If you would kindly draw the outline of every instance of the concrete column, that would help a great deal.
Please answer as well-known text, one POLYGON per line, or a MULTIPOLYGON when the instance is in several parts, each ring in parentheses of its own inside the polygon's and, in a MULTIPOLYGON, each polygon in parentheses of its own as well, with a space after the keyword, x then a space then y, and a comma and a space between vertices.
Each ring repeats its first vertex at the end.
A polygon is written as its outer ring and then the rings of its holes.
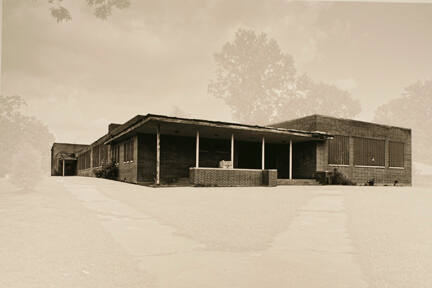
POLYGON ((196 163, 195 167, 198 168, 199 166, 199 132, 197 129, 196 136, 196 163))
POLYGON ((389 158, 390 154, 389 156, 389 139, 385 139, 385 152, 384 150, 385 154, 385 168, 389 168, 390 167, 389 158))
POLYGON ((234 168, 234 135, 232 132, 231 137, 231 168, 234 168))
POLYGON ((289 158, 289 179, 292 180, 292 140, 290 140, 289 158))
POLYGON ((262 170, 266 169, 265 168, 265 138, 263 135, 262 140, 262 170))
POLYGON ((93 155, 94 157, 93 152, 93 148, 92 148, 88 151, 90 151, 90 160, 89 167, 87 168, 92 168, 93 166, 93 155))
POLYGON ((156 185, 159 185, 160 183, 160 126, 159 123, 157 127, 156 140, 156 185))
POLYGON ((63 158, 62 172, 62 176, 65 176, 65 161, 63 158))

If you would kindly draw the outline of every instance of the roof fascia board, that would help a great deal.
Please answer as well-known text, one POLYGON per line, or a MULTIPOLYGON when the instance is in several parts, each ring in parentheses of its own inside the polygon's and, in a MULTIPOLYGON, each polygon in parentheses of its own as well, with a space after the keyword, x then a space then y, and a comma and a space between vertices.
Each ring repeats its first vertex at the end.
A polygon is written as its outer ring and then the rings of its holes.
POLYGON ((151 117, 147 117, 145 118, 136 123, 130 127, 115 135, 107 139, 104 143, 104 144, 108 144, 126 134, 139 127, 143 125, 151 120, 151 117))
POLYGON ((242 125, 231 124, 227 123, 221 124, 198 120, 178 119, 158 117, 152 117, 152 121, 153 120, 164 122, 195 125, 210 127, 219 128, 226 128, 236 130, 242 130, 260 132, 268 132, 288 135, 304 137, 313 137, 311 132, 305 132, 303 133, 299 131, 292 131, 284 129, 265 127, 258 127, 242 125))
POLYGON ((317 139, 316 133, 318 137, 332 137, 326 133, 316 132, 301 131, 292 129, 288 129, 268 127, 251 126, 231 123, 217 123, 209 121, 175 118, 166 117, 154 115, 149 115, 144 119, 142 120, 109 139, 104 142, 104 144, 108 144, 126 134, 139 127, 152 120, 161 122, 194 125, 209 127, 220 128, 224 128, 236 130, 251 131, 265 133, 274 133, 284 135, 296 136, 300 137, 317 139))

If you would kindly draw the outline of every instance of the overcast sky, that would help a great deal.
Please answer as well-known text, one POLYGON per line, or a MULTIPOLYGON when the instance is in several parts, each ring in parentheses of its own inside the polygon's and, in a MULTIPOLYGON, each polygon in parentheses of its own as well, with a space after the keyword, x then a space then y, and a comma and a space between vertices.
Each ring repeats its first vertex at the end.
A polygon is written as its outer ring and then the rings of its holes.
POLYGON ((404 87, 418 80, 432 79, 432 4, 315 2, 263 1, 203 1, 145 1, 131 0, 131 6, 124 10, 118 10, 106 21, 96 18, 83 0, 64 0, 64 5, 71 10, 72 22, 58 23, 49 13, 47 0, 3 0, 2 90, 5 95, 21 95, 28 104, 26 112, 37 117, 47 124, 58 142, 90 143, 106 132, 108 123, 115 122, 123 123, 137 114, 155 113, 170 114, 176 106, 192 117, 231 121, 231 110, 221 101, 207 95, 207 85, 215 70, 213 54, 221 49, 224 43, 233 39, 235 31, 240 27, 265 32, 277 40, 283 50, 293 55, 298 71, 309 74, 314 80, 332 83, 351 92, 353 97, 360 100, 363 110, 358 119, 371 120, 376 107, 400 95, 404 87))

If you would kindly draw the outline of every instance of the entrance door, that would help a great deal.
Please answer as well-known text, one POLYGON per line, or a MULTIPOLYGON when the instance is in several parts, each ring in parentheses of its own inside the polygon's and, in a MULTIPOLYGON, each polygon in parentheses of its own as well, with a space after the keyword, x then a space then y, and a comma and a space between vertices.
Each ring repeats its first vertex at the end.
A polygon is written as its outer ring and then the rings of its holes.
POLYGON ((65 160, 65 176, 73 176, 77 174, 76 170, 77 166, 77 161, 75 160, 65 160))
POLYGON ((277 169, 277 179, 289 179, 289 144, 277 144, 267 143, 265 150, 265 169, 277 169))
POLYGON ((293 176, 294 179, 313 179, 316 171, 316 142, 300 142, 298 143, 293 143, 293 176))

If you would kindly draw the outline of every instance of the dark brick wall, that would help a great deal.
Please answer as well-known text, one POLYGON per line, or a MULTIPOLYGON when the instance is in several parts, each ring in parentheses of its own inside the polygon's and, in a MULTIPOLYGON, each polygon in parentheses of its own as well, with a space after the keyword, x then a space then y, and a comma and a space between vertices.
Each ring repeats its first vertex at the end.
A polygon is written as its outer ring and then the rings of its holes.
POLYGON ((190 183, 194 185, 227 187, 228 186, 276 186, 277 176, 276 170, 268 170, 236 169, 208 168, 190 168, 190 183))
POLYGON ((273 169, 267 169, 262 171, 263 178, 263 182, 262 185, 266 186, 273 187, 277 186, 277 180, 278 176, 277 174, 277 170, 273 169))
POLYGON ((176 178, 180 178, 189 177, 189 168, 195 166, 195 156, 196 152, 195 143, 195 138, 191 137, 183 137, 177 136, 161 135, 161 171, 161 180, 176 178))
POLYGON ((301 142, 299 143, 293 143, 293 151, 292 155, 293 159, 293 175, 292 173, 294 179, 310 179, 314 178, 314 175, 316 171, 316 142, 301 142))
MULTIPOLYGON (((323 131, 335 135, 339 135, 350 136, 350 164, 345 166, 328 164, 328 146, 327 142, 316 143, 316 171, 330 171, 336 168, 353 181, 361 185, 374 177, 377 184, 393 184, 395 180, 403 184, 411 185, 412 175, 411 130, 402 128, 346 119, 341 119, 317 115, 307 117, 272 125, 276 127, 288 128, 312 131, 323 131), (354 160, 353 137, 362 137, 376 139, 382 139, 386 141, 385 163, 385 167, 360 167, 353 164, 354 160), (404 154, 404 165, 403 169, 391 168, 389 166, 388 145, 389 141, 403 142, 405 147, 404 154)), ((293 172, 297 171, 294 167, 293 172)), ((293 158, 296 156, 294 152, 293 158)))
MULTIPOLYGON (((191 137, 187 137, 166 135, 161 135, 160 144, 160 173, 161 181, 170 181, 174 179, 189 177, 189 168, 195 166, 195 138, 191 137)), ((139 134, 138 141, 139 145, 138 160, 138 182, 155 182, 156 160, 156 135, 152 134, 139 134)))
POLYGON ((277 177, 283 179, 289 178, 289 144, 276 144, 266 143, 265 148, 265 169, 277 169, 277 177))
POLYGON ((138 177, 138 182, 155 182, 156 160, 156 135, 152 134, 138 134, 138 177))
POLYGON ((137 183, 137 173, 138 167, 137 163, 138 155, 138 137, 134 135, 133 139, 134 143, 133 147, 134 149, 133 153, 134 153, 133 161, 124 162, 124 154, 125 152, 124 147, 124 143, 129 140, 130 140, 130 138, 123 140, 125 141, 119 142, 120 146, 120 160, 118 166, 119 171, 118 180, 127 182, 136 183, 137 183))
MULTIPOLYGON (((130 138, 123 140, 125 141, 118 142, 120 146, 120 154, 119 163, 117 164, 118 170, 118 180, 133 183, 138 183, 138 171, 137 167, 138 167, 137 161, 138 157, 138 137, 134 135, 133 139, 134 143, 134 156, 132 161, 124 162, 124 143, 130 139, 130 138)), ((94 172, 99 167, 93 167, 93 155, 91 155, 91 160, 90 162, 92 167, 82 170, 77 170, 77 175, 82 176, 91 177, 95 177, 94 172)), ((111 160, 111 148, 109 145, 107 148, 109 160, 111 160)), ((96 142, 89 147, 90 150, 93 151, 93 146, 101 144, 96 142)))

